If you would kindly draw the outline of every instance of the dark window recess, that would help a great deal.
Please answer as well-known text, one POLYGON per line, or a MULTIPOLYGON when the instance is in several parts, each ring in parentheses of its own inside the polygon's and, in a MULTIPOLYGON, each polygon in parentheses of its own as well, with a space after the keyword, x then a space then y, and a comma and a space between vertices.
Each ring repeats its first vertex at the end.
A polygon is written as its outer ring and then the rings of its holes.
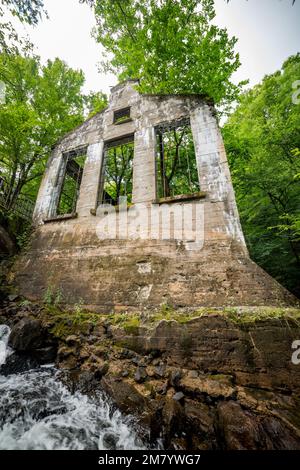
POLYGON ((105 204, 118 205, 121 203, 121 197, 127 197, 127 202, 131 204, 132 198, 132 185, 133 165, 134 147, 133 136, 123 139, 107 143, 104 149, 104 156, 99 195, 99 203, 105 204))
POLYGON ((199 179, 198 175, 195 152, 192 134, 189 120, 185 119, 177 122, 162 124, 156 128, 157 147, 156 158, 157 192, 157 197, 161 198, 194 193, 200 191, 199 179))
POLYGON ((64 171, 63 182, 62 180, 60 195, 57 207, 56 215, 60 216, 61 215, 71 214, 75 212, 83 171, 86 155, 79 154, 74 151, 64 155, 64 171))
POLYGON ((130 115, 130 107, 128 107, 115 111, 114 114, 114 124, 120 124, 128 121, 131 120, 130 115))

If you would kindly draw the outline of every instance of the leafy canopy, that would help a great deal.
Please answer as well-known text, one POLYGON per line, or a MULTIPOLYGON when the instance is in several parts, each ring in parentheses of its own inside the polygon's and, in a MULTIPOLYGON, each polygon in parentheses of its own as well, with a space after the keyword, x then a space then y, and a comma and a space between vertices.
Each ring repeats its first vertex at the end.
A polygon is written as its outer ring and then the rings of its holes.
POLYGON ((118 74, 120 80, 131 78, 141 78, 140 91, 154 93, 198 93, 210 97, 217 104, 228 104, 236 98, 242 84, 236 85, 231 81, 232 74, 240 66, 239 55, 233 51, 237 38, 229 38, 226 29, 220 28, 212 23, 215 16, 213 0, 115 0, 112 5, 111 0, 84 0, 93 6, 97 20, 96 39, 103 45, 108 59, 102 63, 104 69, 118 74))
POLYGON ((7 185, 9 206, 13 204, 20 193, 35 196, 41 176, 44 170, 45 162, 51 151, 52 146, 58 138, 83 121, 84 97, 81 92, 81 88, 84 82, 83 72, 73 70, 60 60, 48 61, 46 65, 42 66, 37 56, 26 56, 7 54, 0 54, 0 81, 4 82, 6 86, 5 102, 0 105, 0 165, 1 175, 7 185))
POLYGON ((20 51, 20 48, 28 47, 28 41, 25 41, 18 36, 11 22, 7 20, 5 14, 10 13, 15 16, 22 22, 32 25, 36 25, 44 14, 47 18, 47 14, 44 8, 44 0, 0 0, 0 52, 12 53, 16 53, 20 51))
POLYGON ((37 24, 41 18, 44 12, 45 15, 44 6, 44 0, 0 0, 0 14, 2 13, 1 9, 1 5, 7 7, 9 11, 20 19, 20 21, 25 22, 29 24, 37 24))
POLYGON ((294 104, 292 98, 294 91, 292 85, 300 76, 300 53, 286 60, 280 71, 265 77, 261 83, 242 95, 239 105, 224 127, 223 132, 240 214, 243 227, 252 257, 271 274, 296 293, 300 294, 300 153, 300 104, 294 104))
POLYGON ((106 94, 100 91, 101 92, 91 92, 86 96, 85 100, 88 114, 88 118, 89 118, 100 112, 106 108, 108 104, 108 98, 106 94))

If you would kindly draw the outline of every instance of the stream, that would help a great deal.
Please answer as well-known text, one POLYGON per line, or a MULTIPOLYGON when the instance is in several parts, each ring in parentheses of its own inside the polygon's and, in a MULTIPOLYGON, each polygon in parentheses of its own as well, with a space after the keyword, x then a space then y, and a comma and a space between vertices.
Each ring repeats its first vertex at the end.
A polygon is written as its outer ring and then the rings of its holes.
POLYGON ((148 448, 136 434, 137 425, 132 418, 124 416, 112 404, 107 396, 101 391, 91 398, 79 392, 71 393, 68 389, 59 379, 60 372, 52 365, 43 366, 16 374, 1 375, 1 367, 13 352, 8 346, 8 341, 10 330, 7 325, 0 325, 0 450, 22 449, 47 450, 99 450, 120 449, 131 450, 148 448))

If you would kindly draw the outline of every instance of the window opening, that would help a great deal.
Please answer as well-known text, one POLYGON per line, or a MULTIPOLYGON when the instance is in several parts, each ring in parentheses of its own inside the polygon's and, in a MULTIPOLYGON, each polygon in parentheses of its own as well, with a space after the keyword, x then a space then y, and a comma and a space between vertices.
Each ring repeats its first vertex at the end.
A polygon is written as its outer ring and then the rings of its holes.
POLYGON ((127 108, 123 108, 114 112, 114 118, 113 123, 116 124, 121 124, 130 120, 131 120, 130 115, 130 107, 125 107, 127 108))
POLYGON ((129 136, 129 137, 111 142, 105 144, 104 151, 104 156, 102 174, 100 186, 100 198, 99 202, 103 204, 119 205, 122 197, 127 197, 127 203, 131 203, 132 199, 132 187, 133 165, 134 147, 133 136, 129 136))
POLYGON ((80 188, 86 155, 82 153, 82 149, 80 152, 74 151, 69 152, 63 156, 64 160, 64 175, 61 187, 59 199, 57 207, 56 215, 62 215, 71 214, 75 212, 80 188))
POLYGON ((194 193, 200 191, 199 180, 193 138, 189 120, 185 119, 178 122, 167 123, 157 126, 156 131, 157 142, 156 163, 157 187, 157 197, 161 198, 194 193))

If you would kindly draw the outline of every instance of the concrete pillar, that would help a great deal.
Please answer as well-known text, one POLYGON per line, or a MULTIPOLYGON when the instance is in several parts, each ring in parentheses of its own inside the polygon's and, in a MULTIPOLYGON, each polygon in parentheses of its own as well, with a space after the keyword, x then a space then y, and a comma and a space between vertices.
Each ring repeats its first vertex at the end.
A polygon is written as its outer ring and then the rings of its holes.
POLYGON ((37 198, 33 215, 33 223, 36 225, 43 223, 43 220, 54 215, 56 208, 57 200, 59 195, 59 191, 58 178, 61 167, 62 160, 63 156, 61 152, 56 148, 52 153, 47 163, 46 169, 40 186, 37 198))
MULTIPOLYGON (((207 193, 210 204, 215 204, 216 211, 222 211, 222 218, 220 218, 220 230, 225 231, 228 236, 234 239, 243 247, 243 251, 246 251, 246 245, 241 227, 237 208, 228 164, 224 145, 222 137, 213 109, 206 104, 202 104, 191 112, 190 119, 194 142, 201 190, 207 193)), ((210 207, 210 213, 214 209, 210 207)))
POLYGON ((78 214, 78 216, 90 216, 90 210, 96 208, 97 201, 99 188, 100 178, 103 156, 103 141, 98 142, 100 143, 95 143, 88 146, 87 151, 87 155, 83 172, 79 195, 76 207, 76 211, 78 214))
POLYGON ((155 164, 155 153, 156 151, 155 132, 153 127, 147 127, 135 132, 134 149, 133 174, 133 195, 132 199, 133 203, 144 203, 153 201, 156 197, 155 164))

